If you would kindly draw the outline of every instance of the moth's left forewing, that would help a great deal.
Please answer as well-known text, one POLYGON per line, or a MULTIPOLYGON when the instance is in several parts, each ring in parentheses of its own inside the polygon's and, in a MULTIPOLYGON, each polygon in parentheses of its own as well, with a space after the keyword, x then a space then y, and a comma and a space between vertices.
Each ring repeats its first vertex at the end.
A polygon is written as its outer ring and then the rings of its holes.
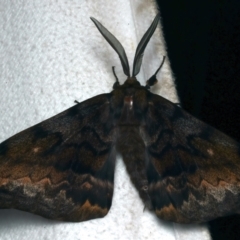
POLYGON ((105 216, 111 205, 113 190, 113 180, 115 160, 115 146, 114 148, 115 136, 113 122, 113 116, 110 104, 111 94, 102 94, 78 104, 71 108, 55 116, 19 133, 0 144, 0 208, 14 208, 34 213, 48 218, 69 221, 82 221, 105 216))
POLYGON ((147 176, 149 184, 149 193, 152 203, 153 208, 158 216, 163 219, 181 223, 205 222, 218 217, 238 213, 240 209, 240 147, 238 143, 226 135, 195 118, 164 98, 150 93, 148 99, 148 107, 145 119, 146 125, 142 127, 142 134, 146 147, 146 151, 145 156, 146 160, 147 176))

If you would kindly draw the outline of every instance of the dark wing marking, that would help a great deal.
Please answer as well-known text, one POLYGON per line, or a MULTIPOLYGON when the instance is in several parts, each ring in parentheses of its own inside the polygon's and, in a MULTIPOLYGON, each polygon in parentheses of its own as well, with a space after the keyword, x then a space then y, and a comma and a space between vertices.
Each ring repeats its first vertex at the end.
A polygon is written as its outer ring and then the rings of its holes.
POLYGON ((14 208, 34 213, 48 218, 69 221, 82 221, 94 218, 102 217, 106 215, 111 205, 113 192, 113 182, 115 159, 114 135, 113 118, 110 106, 110 102, 111 94, 103 94, 85 101, 53 117, 17 134, 0 144, 0 208, 14 208))
POLYGON ((146 126, 143 126, 143 138, 147 147, 146 154, 147 177, 149 185, 148 192, 152 202, 152 206, 158 217, 167 220, 182 223, 205 222, 218 217, 239 213, 240 205, 240 148, 238 143, 226 135, 195 118, 164 98, 150 93, 149 95, 148 108, 145 116, 146 126))

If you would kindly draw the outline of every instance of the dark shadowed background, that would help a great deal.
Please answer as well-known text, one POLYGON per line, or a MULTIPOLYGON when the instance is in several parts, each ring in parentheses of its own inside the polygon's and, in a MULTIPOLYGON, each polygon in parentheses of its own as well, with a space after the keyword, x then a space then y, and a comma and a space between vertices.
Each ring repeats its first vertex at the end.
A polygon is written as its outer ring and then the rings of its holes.
MULTIPOLYGON (((176 81, 177 89, 181 102, 183 108, 198 118, 240 141, 240 33, 240 0, 227 1, 215 0, 190 1, 184 0, 157 0, 161 14, 163 27, 168 55, 176 81)), ((240 233, 240 217, 236 215, 219 219, 209 222, 209 229, 214 240, 231 239, 239 239, 240 233)))

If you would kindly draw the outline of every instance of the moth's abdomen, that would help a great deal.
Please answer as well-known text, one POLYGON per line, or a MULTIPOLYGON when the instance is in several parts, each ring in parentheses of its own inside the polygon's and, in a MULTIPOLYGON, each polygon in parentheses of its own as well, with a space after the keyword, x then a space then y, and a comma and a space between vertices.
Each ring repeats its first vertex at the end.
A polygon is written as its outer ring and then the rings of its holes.
POLYGON ((148 194, 148 185, 146 173, 145 156, 145 146, 143 141, 140 135, 139 126, 119 126, 118 129, 118 133, 117 148, 118 152, 122 155, 123 160, 126 166, 127 172, 129 173, 131 180, 137 189, 141 198, 144 202, 145 206, 151 209, 151 201, 148 194))

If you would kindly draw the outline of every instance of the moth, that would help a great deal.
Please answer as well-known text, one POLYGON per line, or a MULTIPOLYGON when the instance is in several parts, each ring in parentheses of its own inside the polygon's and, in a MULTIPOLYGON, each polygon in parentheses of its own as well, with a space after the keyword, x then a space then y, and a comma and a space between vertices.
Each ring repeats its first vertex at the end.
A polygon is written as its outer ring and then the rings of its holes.
POLYGON ((157 82, 156 76, 163 63, 148 81, 145 86, 141 86, 136 77, 140 70, 144 51, 159 22, 159 15, 157 15, 139 43, 136 52, 133 64, 133 70, 131 76, 127 57, 124 49, 119 41, 99 22, 95 19, 91 18, 98 29, 103 36, 118 54, 127 80, 121 85, 116 77, 112 92, 99 95, 77 104, 61 113, 13 136, 0 144, 0 208, 14 208, 40 215, 47 218, 65 221, 83 221, 105 216, 111 207, 113 192, 115 157, 117 153, 122 156, 131 179, 146 207, 155 212, 158 217, 165 220, 181 223, 194 223, 205 222, 218 217, 238 213, 240 208, 240 148, 238 143, 226 135, 195 118, 173 103, 158 95, 151 93, 149 89, 157 82))

